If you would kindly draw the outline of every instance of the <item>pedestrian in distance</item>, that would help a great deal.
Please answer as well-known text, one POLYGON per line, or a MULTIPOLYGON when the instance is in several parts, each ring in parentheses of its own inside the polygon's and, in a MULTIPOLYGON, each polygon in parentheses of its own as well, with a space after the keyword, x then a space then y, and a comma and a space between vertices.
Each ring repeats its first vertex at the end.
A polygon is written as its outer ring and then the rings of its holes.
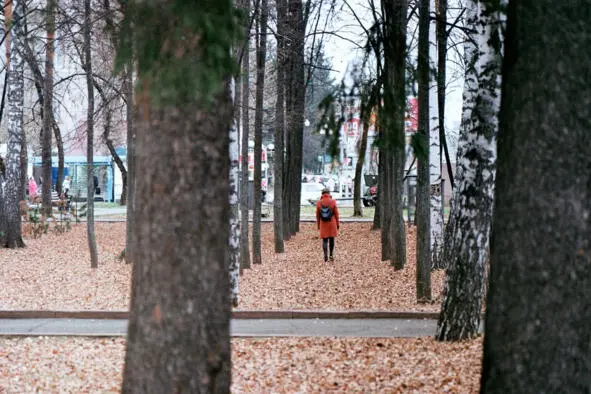
POLYGON ((317 226, 319 230, 322 241, 322 246, 324 254, 324 262, 334 261, 334 257, 335 237, 337 236, 340 225, 339 224, 339 213, 336 201, 332 197, 328 188, 324 188, 320 199, 316 205, 316 212, 317 226))

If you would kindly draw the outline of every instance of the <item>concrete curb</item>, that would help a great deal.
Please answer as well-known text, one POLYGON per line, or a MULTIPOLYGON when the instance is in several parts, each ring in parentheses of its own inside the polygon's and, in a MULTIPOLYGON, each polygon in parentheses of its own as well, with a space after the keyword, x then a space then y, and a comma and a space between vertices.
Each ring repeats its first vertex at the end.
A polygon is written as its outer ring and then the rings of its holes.
MULTIPOLYGON (((439 313, 435 312, 391 311, 328 311, 306 310, 279 310, 275 311, 271 310, 237 310, 232 312, 232 319, 432 319, 439 319, 439 313)), ((13 311, 0 311, 0 319, 44 319, 51 318, 74 319, 129 319, 129 311, 61 311, 39 310, 15 310, 13 311)))

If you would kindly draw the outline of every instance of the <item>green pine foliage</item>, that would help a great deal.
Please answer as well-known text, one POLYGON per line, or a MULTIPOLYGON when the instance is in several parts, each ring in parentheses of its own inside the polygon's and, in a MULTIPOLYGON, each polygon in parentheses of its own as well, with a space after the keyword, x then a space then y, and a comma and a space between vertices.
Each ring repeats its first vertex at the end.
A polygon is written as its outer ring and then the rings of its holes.
POLYGON ((128 0, 122 2, 124 13, 116 65, 119 70, 133 60, 137 66, 139 83, 143 93, 148 93, 153 106, 178 105, 196 100, 206 103, 210 102, 215 94, 221 91, 227 77, 237 71, 237 65, 231 53, 231 47, 239 39, 242 32, 240 11, 234 8, 231 0, 128 0))

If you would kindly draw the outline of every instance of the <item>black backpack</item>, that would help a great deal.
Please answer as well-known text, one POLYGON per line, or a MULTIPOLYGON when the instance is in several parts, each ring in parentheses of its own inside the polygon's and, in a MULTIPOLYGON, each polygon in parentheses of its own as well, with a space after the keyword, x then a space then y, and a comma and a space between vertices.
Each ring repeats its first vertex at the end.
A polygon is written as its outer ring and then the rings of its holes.
POLYGON ((320 217, 322 221, 327 221, 325 222, 331 221, 333 215, 332 208, 331 210, 330 206, 325 206, 321 205, 320 208, 320 217))

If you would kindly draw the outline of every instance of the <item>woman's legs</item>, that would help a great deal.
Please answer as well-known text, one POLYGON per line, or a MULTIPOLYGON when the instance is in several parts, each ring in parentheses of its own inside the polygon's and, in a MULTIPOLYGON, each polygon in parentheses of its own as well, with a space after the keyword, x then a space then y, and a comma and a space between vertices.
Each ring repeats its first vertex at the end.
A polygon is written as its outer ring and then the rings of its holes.
POLYGON ((333 254, 334 256, 335 238, 333 237, 331 237, 327 240, 329 240, 330 254, 330 259, 332 260, 334 259, 333 254))
MULTIPOLYGON (((324 260, 325 262, 328 261, 328 246, 329 238, 323 238, 322 241, 322 246, 324 254, 324 260)), ((331 254, 332 256, 332 253, 331 254)))

